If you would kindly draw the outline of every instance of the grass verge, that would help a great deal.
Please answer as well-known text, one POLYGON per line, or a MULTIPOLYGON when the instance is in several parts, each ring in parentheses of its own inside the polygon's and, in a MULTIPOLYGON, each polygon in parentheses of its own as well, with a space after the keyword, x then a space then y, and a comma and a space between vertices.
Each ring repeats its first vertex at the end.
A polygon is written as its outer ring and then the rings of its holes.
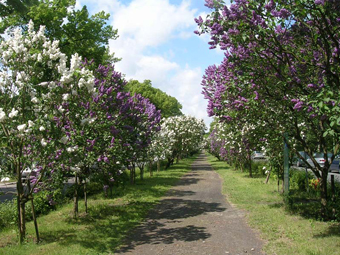
POLYGON ((137 180, 136 185, 127 185, 123 188, 119 188, 115 190, 115 194, 113 199, 104 198, 102 193, 91 197, 88 202, 89 206, 89 212, 85 216, 82 200, 79 204, 80 217, 77 219, 72 219, 72 203, 64 206, 44 216, 38 218, 39 229, 42 242, 38 245, 34 243, 35 236, 33 222, 27 224, 27 242, 21 246, 17 245, 17 229, 8 229, 0 233, 0 254, 41 254, 39 255, 50 254, 113 254, 115 249, 121 245, 122 240, 132 228, 136 227, 146 216, 149 210, 157 204, 166 191, 170 189, 182 175, 189 171, 194 158, 182 159, 182 161, 172 166, 167 171, 154 172, 154 177, 149 177, 147 172, 144 177, 144 181, 137 180))
POLYGON ((221 177, 224 181, 223 188, 223 192, 227 197, 230 202, 239 208, 247 210, 247 218, 248 222, 253 228, 258 230, 262 239, 266 242, 264 249, 266 254, 295 255, 300 254, 307 255, 331 255, 339 254, 340 248, 340 223, 315 221, 313 218, 298 216, 290 213, 285 208, 282 195, 277 192, 277 181, 273 179, 267 184, 264 184, 265 178, 248 178, 246 173, 232 170, 224 161, 219 161, 214 157, 208 154, 208 159, 214 169, 221 177))

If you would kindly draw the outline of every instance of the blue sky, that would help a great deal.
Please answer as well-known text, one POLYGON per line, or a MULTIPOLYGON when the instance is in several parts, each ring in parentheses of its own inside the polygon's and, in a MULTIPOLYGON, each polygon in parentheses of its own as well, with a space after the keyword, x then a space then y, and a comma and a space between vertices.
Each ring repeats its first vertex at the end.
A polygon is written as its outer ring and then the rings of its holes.
POLYGON ((193 19, 201 15, 204 16, 211 11, 204 5, 206 0, 99 0, 95 1, 85 0, 77 0, 77 9, 86 4, 91 14, 102 10, 111 14, 110 23, 114 28, 118 29, 119 39, 110 41, 110 49, 116 56, 123 59, 116 65, 117 69, 125 75, 127 80, 133 79, 141 81, 147 79, 152 81, 153 86, 159 88, 168 94, 176 98, 183 106, 182 113, 203 119, 208 127, 212 119, 207 116, 206 106, 207 102, 201 93, 202 89, 200 84, 205 70, 209 65, 219 64, 223 58, 223 53, 219 50, 209 50, 208 42, 209 36, 198 36, 192 32, 198 28, 193 19))

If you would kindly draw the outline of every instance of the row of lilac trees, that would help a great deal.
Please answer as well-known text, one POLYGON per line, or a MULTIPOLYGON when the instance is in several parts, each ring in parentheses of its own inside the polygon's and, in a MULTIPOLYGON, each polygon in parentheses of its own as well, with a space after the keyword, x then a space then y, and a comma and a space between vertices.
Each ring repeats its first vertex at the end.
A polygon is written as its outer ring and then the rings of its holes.
POLYGON ((284 133, 289 135, 288 145, 293 151, 298 148, 307 152, 314 164, 312 171, 321 181, 321 193, 322 213, 325 217, 328 196, 327 191, 327 182, 328 170, 334 157, 339 152, 340 138, 340 95, 340 71, 340 2, 333 0, 236 0, 229 6, 220 0, 207 0, 206 5, 213 11, 204 19, 200 17, 195 20, 199 26, 198 34, 209 33, 211 37, 210 45, 212 49, 218 47, 225 53, 225 58, 219 66, 210 66, 206 71, 202 84, 205 97, 209 102, 208 109, 210 116, 215 116, 224 123, 238 127, 237 138, 244 126, 254 126, 250 136, 241 133, 243 145, 254 151, 265 140, 272 156, 279 155, 284 133), (327 160, 324 166, 320 166, 313 157, 314 151, 321 151, 327 160), (327 155, 330 151, 333 156, 329 162, 327 155))
MULTIPOLYGON (((16 173, 18 214, 19 240, 21 244, 25 237, 25 204, 31 200, 38 241, 39 239, 38 228, 35 217, 33 200, 34 194, 44 187, 46 178, 53 178, 58 173, 72 173, 76 176, 75 186, 79 185, 94 173, 100 176, 104 187, 109 187, 126 168, 130 171, 131 183, 135 182, 135 168, 137 163, 155 159, 150 156, 149 148, 160 129, 161 114, 149 100, 139 95, 132 95, 123 89, 126 83, 120 73, 116 71, 112 65, 95 67, 77 54, 72 55, 70 62, 58 47, 58 41, 52 41, 46 38, 43 25, 38 31, 34 31, 34 25, 31 21, 26 32, 16 28, 0 46, 0 99, 1 103, 0 114, 0 146, 2 154, 7 160, 6 165, 10 164, 16 173), (22 182, 23 170, 33 167, 26 186, 22 182)), ((183 126, 190 130, 181 129, 180 138, 166 137, 165 141, 179 139, 174 146, 182 146, 178 155, 182 155, 197 147, 196 144, 202 137, 204 129, 203 123, 193 118, 181 116, 176 122, 188 121, 183 126), (190 137, 192 130, 196 130, 195 125, 200 127, 196 135, 190 137)), ((76 186, 74 197, 74 217, 78 215, 78 195, 76 186)), ((158 147, 154 151, 175 150, 174 147, 158 147)))

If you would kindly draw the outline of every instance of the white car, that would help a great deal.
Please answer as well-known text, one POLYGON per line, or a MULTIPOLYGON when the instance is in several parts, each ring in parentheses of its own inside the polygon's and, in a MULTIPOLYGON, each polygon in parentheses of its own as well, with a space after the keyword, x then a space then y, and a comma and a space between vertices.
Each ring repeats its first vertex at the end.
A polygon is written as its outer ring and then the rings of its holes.
POLYGON ((252 157, 252 159, 265 159, 265 154, 263 152, 259 151, 254 151, 252 157))
MULTIPOLYGON (((324 167, 326 160, 324 157, 324 153, 320 152, 316 152, 318 153, 314 153, 313 156, 317 163, 322 167, 324 167)), ((334 172, 338 172, 339 174, 339 166, 340 160, 336 158, 335 158, 332 163, 329 169, 329 171, 334 172)), ((313 161, 309 158, 308 157, 307 162, 311 165, 309 166, 314 167, 314 165, 313 161)), ((330 161, 333 154, 331 153, 327 153, 328 162, 329 161, 330 161)))

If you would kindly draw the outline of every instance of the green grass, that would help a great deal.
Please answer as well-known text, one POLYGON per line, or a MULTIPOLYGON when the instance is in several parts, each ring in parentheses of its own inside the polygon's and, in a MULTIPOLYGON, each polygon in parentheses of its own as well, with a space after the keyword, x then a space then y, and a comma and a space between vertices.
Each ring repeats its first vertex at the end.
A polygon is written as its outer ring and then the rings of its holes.
POLYGON ((0 233, 0 254, 14 254, 18 255, 23 254, 83 254, 113 254, 114 250, 122 244, 122 239, 145 218, 149 210, 155 206, 168 189, 170 189, 181 176, 191 169, 191 165, 194 158, 182 160, 165 171, 155 172, 153 177, 149 177, 147 172, 144 176, 144 181, 137 180, 136 185, 126 185, 125 188, 120 188, 115 191, 115 195, 113 199, 105 198, 100 194, 93 196, 89 199, 89 213, 85 216, 83 202, 80 200, 80 216, 77 220, 72 218, 72 203, 64 206, 44 216, 38 218, 39 229, 42 242, 38 245, 34 243, 35 235, 32 222, 27 223, 27 239, 24 245, 17 245, 17 229, 9 229, 0 233))
POLYGON ((221 161, 217 161, 215 157, 209 155, 208 159, 212 166, 224 181, 223 188, 223 193, 227 196, 228 200, 238 208, 243 209, 247 211, 247 221, 253 228, 258 230, 262 239, 265 240, 264 251, 268 254, 273 254, 288 255, 295 254, 325 255, 340 254, 340 223, 315 221, 315 219, 301 216, 292 213, 286 210, 282 195, 277 192, 277 180, 271 179, 268 184, 264 184, 265 178, 251 178, 247 177, 247 173, 243 173, 234 170, 225 163, 221 161))

